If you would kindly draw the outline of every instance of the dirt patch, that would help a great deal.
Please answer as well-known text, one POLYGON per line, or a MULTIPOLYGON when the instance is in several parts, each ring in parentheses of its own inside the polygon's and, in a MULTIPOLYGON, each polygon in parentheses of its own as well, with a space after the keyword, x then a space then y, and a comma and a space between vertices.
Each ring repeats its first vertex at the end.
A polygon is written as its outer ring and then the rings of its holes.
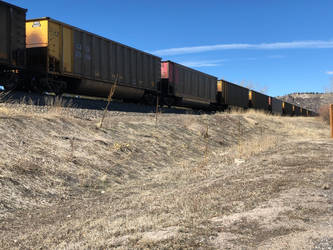
POLYGON ((95 128, 103 112, 61 108, 51 112, 23 107, 24 112, 7 105, 0 108, 0 159, 0 245, 1 249, 26 248, 102 248, 137 249, 152 248, 195 249, 254 248, 271 249, 290 248, 319 249, 332 243, 333 193, 332 187, 333 141, 328 139, 328 127, 314 118, 299 118, 269 116, 258 112, 205 115, 160 114, 156 127, 154 114, 109 113, 101 129, 95 128))

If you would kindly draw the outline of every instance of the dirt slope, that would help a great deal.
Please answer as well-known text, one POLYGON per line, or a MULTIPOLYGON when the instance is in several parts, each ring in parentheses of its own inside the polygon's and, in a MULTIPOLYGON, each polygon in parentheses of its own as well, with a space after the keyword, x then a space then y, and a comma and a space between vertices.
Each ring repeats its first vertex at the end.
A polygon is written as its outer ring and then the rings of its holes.
POLYGON ((328 127, 315 118, 296 118, 267 116, 260 113, 199 115, 160 115, 156 126, 154 115, 110 112, 102 128, 96 127, 102 112, 56 108, 48 109, 24 106, 0 106, 0 222, 0 249, 36 248, 59 249, 103 248, 136 249, 150 248, 197 249, 253 248, 270 249, 323 249, 327 246, 333 247, 333 169, 333 140, 328 139, 328 127))

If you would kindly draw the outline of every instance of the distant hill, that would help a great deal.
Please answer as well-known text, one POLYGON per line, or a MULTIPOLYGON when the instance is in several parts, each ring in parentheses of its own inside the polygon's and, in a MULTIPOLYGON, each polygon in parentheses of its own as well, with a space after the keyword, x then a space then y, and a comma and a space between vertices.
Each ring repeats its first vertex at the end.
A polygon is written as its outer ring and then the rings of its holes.
POLYGON ((294 93, 283 96, 278 96, 277 98, 284 101, 294 104, 299 106, 313 111, 318 112, 320 106, 327 104, 333 104, 333 93, 294 93))

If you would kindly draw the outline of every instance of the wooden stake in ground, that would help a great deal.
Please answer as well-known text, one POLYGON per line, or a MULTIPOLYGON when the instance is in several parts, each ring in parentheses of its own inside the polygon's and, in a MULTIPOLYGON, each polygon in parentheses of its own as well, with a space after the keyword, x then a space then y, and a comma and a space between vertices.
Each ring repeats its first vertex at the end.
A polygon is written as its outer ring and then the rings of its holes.
POLYGON ((331 104, 330 107, 330 124, 331 134, 331 138, 333 138, 333 104, 331 104))
POLYGON ((111 102, 112 98, 113 94, 114 95, 117 85, 119 77, 119 74, 117 74, 116 78, 114 83, 110 89, 109 95, 108 98, 108 102, 104 110, 102 118, 99 124, 98 125, 99 128, 101 128, 106 114, 109 106, 111 102))

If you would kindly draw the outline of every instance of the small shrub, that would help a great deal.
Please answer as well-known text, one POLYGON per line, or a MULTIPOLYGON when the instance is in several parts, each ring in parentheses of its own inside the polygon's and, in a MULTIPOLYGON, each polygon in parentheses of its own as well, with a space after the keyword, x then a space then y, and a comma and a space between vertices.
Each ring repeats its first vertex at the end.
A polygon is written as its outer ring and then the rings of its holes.
MULTIPOLYGON (((60 115, 65 114, 65 108, 75 108, 75 105, 74 105, 72 100, 67 100, 64 98, 60 96, 44 96, 44 102, 46 106, 49 115, 60 115)), ((32 107, 37 107, 35 106, 39 104, 34 103, 34 101, 30 99, 30 101, 22 102, 20 103, 26 103, 30 105, 32 107)))
POLYGON ((322 120, 323 121, 328 124, 330 123, 330 116, 329 112, 330 108, 330 105, 322 105, 319 109, 319 115, 322 120))

